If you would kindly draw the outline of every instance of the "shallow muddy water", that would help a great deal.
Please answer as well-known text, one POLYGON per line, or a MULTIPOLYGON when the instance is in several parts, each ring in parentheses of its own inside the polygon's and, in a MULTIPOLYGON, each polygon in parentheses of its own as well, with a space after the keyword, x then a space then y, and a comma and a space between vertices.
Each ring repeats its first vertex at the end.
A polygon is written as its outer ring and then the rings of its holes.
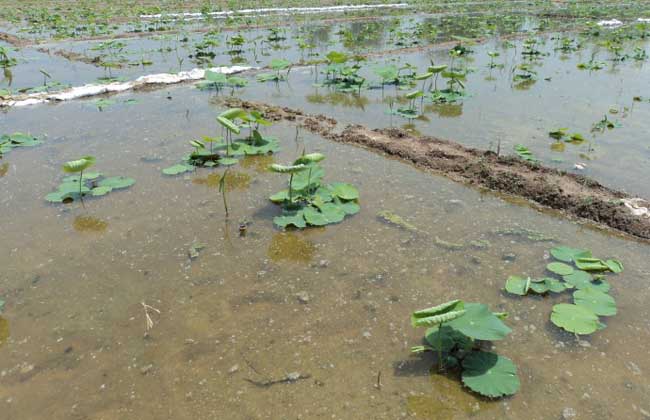
POLYGON ((159 170, 177 162, 189 150, 188 139, 218 133, 214 116, 222 110, 210 102, 210 94, 184 86, 114 97, 116 104, 100 112, 91 100, 14 110, 2 116, 4 129, 48 136, 38 148, 13 150, 0 161, 5 167, 0 178, 1 250, 0 298, 7 301, 0 323, 0 419, 108 419, 264 419, 268 418, 449 419, 558 418, 566 407, 576 410, 578 419, 643 418, 650 409, 648 296, 649 246, 625 240, 464 187, 361 149, 329 142, 303 131, 295 142, 295 127, 280 123, 266 130, 281 139, 282 152, 273 157, 247 158, 231 169, 228 198, 231 216, 226 222, 218 187, 220 169, 202 169, 186 176, 166 177, 159 170), (508 311, 513 333, 495 347, 517 364, 523 386, 515 397, 489 402, 465 391, 457 378, 432 374, 433 358, 410 356, 409 347, 420 343, 423 332, 409 325, 410 312, 454 298, 487 303, 493 310, 508 311), (568 293, 548 298, 512 298, 501 290, 508 275, 542 275, 546 251, 555 244, 590 248, 598 256, 620 258, 627 270, 610 280, 620 313, 606 320, 608 327, 580 343, 549 323, 552 304, 571 300, 568 293), (361 212, 337 225, 297 232, 274 229, 271 219, 280 212, 266 197, 285 186, 285 177, 264 171, 271 162, 289 162, 304 149, 325 153, 326 180, 353 182, 361 191, 361 212), (61 181, 60 163, 89 153, 97 157, 95 169, 109 175, 127 175, 138 180, 134 186, 99 199, 59 206, 47 204, 43 197, 61 181), (390 209, 419 228, 416 234, 378 220, 376 212, 390 209), (530 228, 553 240, 538 242, 508 232, 530 228), (155 324, 145 338, 145 314, 141 301, 161 312, 149 311, 155 324), (296 382, 261 385, 298 372, 296 382), (188 257, 190 246, 203 245, 196 260, 188 257), (238 234, 239 222, 250 223, 245 237, 238 234), (484 249, 469 244, 483 239, 484 249))

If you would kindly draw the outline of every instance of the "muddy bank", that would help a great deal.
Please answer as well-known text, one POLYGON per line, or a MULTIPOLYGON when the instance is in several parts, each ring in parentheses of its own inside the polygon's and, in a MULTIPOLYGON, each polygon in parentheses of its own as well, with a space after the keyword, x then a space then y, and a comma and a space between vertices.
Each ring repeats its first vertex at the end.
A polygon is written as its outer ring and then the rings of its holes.
POLYGON ((629 207, 623 203, 634 200, 629 195, 603 186, 590 178, 527 162, 513 156, 500 156, 493 152, 465 147, 457 143, 432 137, 416 136, 398 128, 372 129, 359 125, 340 127, 334 119, 321 115, 310 115, 297 110, 241 100, 236 98, 226 98, 225 103, 229 106, 261 110, 270 119, 293 121, 309 130, 334 141, 358 145, 396 157, 422 168, 464 184, 527 199, 536 206, 558 210, 569 216, 589 221, 601 226, 615 229, 645 240, 650 240, 650 218, 634 215, 629 207))

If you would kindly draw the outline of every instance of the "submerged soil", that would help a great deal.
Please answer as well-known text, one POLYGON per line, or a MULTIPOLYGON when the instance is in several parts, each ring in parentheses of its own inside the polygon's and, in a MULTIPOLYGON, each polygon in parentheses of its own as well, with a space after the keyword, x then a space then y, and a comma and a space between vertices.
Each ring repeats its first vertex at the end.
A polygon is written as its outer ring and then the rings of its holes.
POLYGON ((650 219, 632 215, 621 200, 631 197, 626 193, 605 187, 593 179, 532 163, 510 156, 501 156, 495 152, 466 147, 454 142, 427 136, 417 136, 399 128, 370 129, 361 125, 349 125, 339 131, 337 120, 321 115, 309 115, 299 110, 237 99, 231 97, 226 99, 227 106, 261 110, 271 119, 295 121, 310 131, 334 141, 358 145, 397 157, 416 166, 448 177, 462 183, 524 198, 541 207, 559 210, 566 215, 586 220, 601 226, 615 229, 645 240, 650 240, 650 219))

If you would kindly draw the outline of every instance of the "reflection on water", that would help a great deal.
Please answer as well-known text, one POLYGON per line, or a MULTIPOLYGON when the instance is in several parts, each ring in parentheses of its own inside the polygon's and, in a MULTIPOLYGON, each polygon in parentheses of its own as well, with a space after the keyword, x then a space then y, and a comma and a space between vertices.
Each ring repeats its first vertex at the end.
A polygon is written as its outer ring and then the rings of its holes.
POLYGON ((9 168, 9 164, 7 163, 3 163, 5 164, 0 165, 0 177, 4 177, 7 173, 9 168))
POLYGON ((335 91, 329 91, 326 93, 320 93, 317 88, 314 93, 309 94, 305 96, 307 102, 318 104, 326 104, 352 108, 356 108, 362 110, 370 103, 370 99, 363 95, 346 93, 335 91))
POLYGON ((459 103, 455 104, 429 104, 424 107, 426 112, 432 112, 443 118, 453 118, 460 117, 463 113, 463 103, 459 103))
POLYGON ((10 335, 9 324, 9 323, 4 317, 0 316, 0 347, 2 347, 6 342, 10 335))
MULTIPOLYGON (((224 182, 226 191, 245 190, 249 188, 251 180, 251 176, 244 172, 228 169, 225 173, 225 180, 224 182)), ((214 172, 203 178, 193 178, 191 183, 198 185, 204 185, 210 188, 219 188, 223 174, 216 172, 214 172)))
POLYGON ((275 163, 275 159, 273 155, 248 155, 240 160, 239 164, 242 168, 249 169, 253 169, 255 172, 260 173, 267 172, 269 167, 274 163, 275 163))
POLYGON ((271 260, 278 262, 283 260, 295 262, 309 263, 313 258, 315 251, 315 247, 313 243, 306 238, 304 233, 288 231, 276 233, 271 240, 268 250, 268 255, 271 260))
POLYGON ((76 231, 81 232, 85 232, 100 233, 105 231, 108 227, 108 223, 98 218, 91 216, 78 216, 74 219, 73 226, 76 231))

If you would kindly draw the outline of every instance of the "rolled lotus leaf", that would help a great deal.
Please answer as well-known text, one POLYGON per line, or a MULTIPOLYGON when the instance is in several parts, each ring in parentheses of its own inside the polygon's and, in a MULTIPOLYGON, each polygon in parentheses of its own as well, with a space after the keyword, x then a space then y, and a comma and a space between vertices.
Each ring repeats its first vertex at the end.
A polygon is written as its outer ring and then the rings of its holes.
POLYGON ((311 153, 309 154, 305 154, 298 158, 294 163, 294 165, 305 164, 314 163, 319 162, 325 159, 324 155, 320 153, 311 153))
POLYGON ((73 173, 80 172, 86 169, 91 166, 95 163, 95 157, 91 156, 85 156, 81 158, 76 160, 66 162, 63 166, 63 171, 67 173, 73 173))
POLYGON ((417 80, 424 80, 428 79, 434 75, 434 72, 430 71, 428 71, 428 72, 420 74, 415 75, 414 79, 417 80))
POLYGON ((466 310, 459 310, 457 311, 452 311, 433 316, 422 318, 412 319, 413 326, 418 327, 430 327, 439 325, 446 322, 452 321, 466 314, 466 310))
POLYGON ((443 71, 447 68, 447 65, 433 65, 428 68, 428 72, 437 73, 439 73, 443 71))
POLYGON ((201 149, 205 148, 205 144, 197 140, 193 140, 189 142, 193 147, 201 149))
POLYGON ((413 326, 432 326, 437 325, 440 323, 430 323, 434 317, 450 313, 459 312, 463 312, 459 314, 454 314, 454 318, 444 319, 439 322, 445 322, 460 316, 464 313, 464 301, 457 299, 429 308, 413 312, 411 316, 411 322, 413 326), (423 321, 428 320, 427 323, 423 321))
POLYGON ((222 116, 217 116, 217 121, 228 130, 235 133, 235 134, 239 134, 240 132, 240 127, 238 126, 229 119, 222 116))
POLYGON ((407 99, 414 99, 423 96, 424 94, 422 91, 418 90, 414 91, 413 91, 405 95, 407 99))
POLYGON ((307 166, 303 164, 293 165, 288 165, 272 164, 269 168, 272 172, 281 173, 295 173, 303 171, 307 169, 308 168, 307 166))

